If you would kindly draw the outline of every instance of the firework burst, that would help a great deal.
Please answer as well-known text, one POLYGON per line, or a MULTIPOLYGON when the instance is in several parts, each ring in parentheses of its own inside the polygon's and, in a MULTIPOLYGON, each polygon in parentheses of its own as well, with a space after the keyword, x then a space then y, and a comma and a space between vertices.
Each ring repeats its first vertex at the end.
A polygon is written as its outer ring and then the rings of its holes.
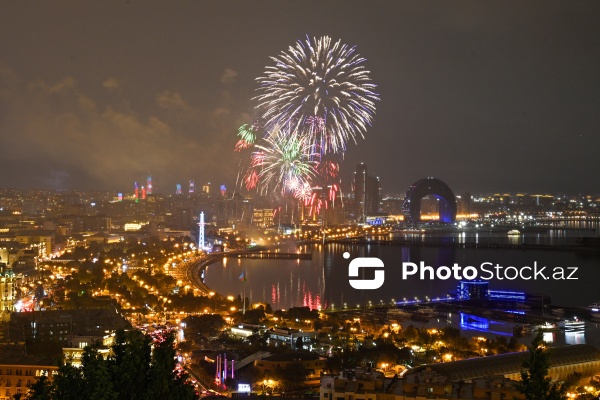
POLYGON ((235 151, 241 151, 250 148, 255 144, 256 140, 256 129, 255 125, 243 124, 238 130, 238 135, 240 138, 235 146, 235 151))
POLYGON ((257 78, 259 95, 254 98, 258 103, 257 108, 268 131, 277 126, 286 126, 291 134, 307 136, 312 144, 319 146, 320 155, 330 153, 343 153, 349 140, 356 141, 356 136, 363 137, 367 127, 371 125, 375 109, 375 101, 379 100, 375 85, 371 82, 368 71, 362 66, 365 60, 356 53, 354 48, 325 36, 297 42, 294 46, 272 58, 274 65, 266 67, 264 76, 257 78))
POLYGON ((318 214, 320 210, 335 205, 340 187, 340 164, 348 142, 362 138, 372 122, 375 111, 375 102, 380 100, 368 72, 364 66, 365 59, 359 56, 353 47, 334 41, 328 37, 312 38, 308 37, 271 58, 273 62, 257 80, 259 86, 255 98, 258 117, 254 124, 244 124, 238 130, 238 140, 235 151, 252 150, 243 180, 247 189, 255 189, 264 194, 279 191, 284 195, 289 193, 310 209, 312 215, 318 214))
POLYGON ((249 173, 252 178, 246 180, 247 186, 249 182, 254 183, 253 187, 257 186, 264 194, 268 189, 280 190, 284 193, 292 193, 306 182, 310 182, 316 175, 316 168, 318 164, 318 154, 311 151, 311 147, 304 137, 289 134, 283 130, 278 128, 264 139, 264 144, 255 145, 256 151, 252 152, 249 173))

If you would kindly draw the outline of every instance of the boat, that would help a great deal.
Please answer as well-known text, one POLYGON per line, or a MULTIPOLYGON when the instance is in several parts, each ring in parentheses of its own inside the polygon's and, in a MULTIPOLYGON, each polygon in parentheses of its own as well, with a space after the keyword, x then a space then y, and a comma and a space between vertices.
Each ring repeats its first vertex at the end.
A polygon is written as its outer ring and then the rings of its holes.
POLYGON ((425 229, 411 228, 407 228, 399 231, 400 233, 409 234, 423 234, 426 232, 425 229))
POLYGON ((546 323, 536 326, 535 330, 539 330, 545 332, 555 331, 559 329, 559 328, 555 323, 545 322, 546 323))
POLYGON ((433 317, 437 316, 437 311, 436 313, 435 309, 428 307, 417 308, 417 313, 427 317, 433 317))
POLYGON ((411 317, 411 313, 408 312, 402 309, 396 308, 391 308, 393 309, 388 309, 387 314, 387 318, 390 319, 407 319, 411 317))
POLYGON ((581 330, 585 329, 585 322, 580 320, 576 317, 572 318, 574 319, 568 320, 569 319, 559 322, 559 326, 563 329, 570 331, 577 330, 581 330))
POLYGON ((520 336, 527 335, 533 333, 533 331, 532 326, 528 324, 523 324, 525 325, 515 325, 513 328, 513 335, 516 336, 520 336))
POLYGON ((514 229, 509 231, 506 233, 510 236, 517 236, 521 234, 519 230, 514 229))
POLYGON ((596 302, 588 306, 587 308, 589 311, 591 319, 595 322, 600 321, 600 302, 596 302))

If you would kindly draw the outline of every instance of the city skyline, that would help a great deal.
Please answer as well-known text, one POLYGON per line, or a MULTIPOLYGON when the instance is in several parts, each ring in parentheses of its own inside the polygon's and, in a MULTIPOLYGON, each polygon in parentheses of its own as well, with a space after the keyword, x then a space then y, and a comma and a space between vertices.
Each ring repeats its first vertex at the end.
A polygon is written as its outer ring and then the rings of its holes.
POLYGON ((595 155, 600 144, 598 105, 600 32, 594 27, 600 12, 598 3, 584 2, 577 9, 560 2, 478 4, 473 2, 436 3, 376 2, 368 10, 362 2, 287 3, 281 8, 275 2, 239 3, 183 3, 177 8, 162 2, 126 3, 5 4, 0 20, 5 32, 0 39, 0 146, 3 150, 2 187, 128 191, 152 174, 156 190, 173 193, 177 182, 185 187, 189 179, 234 189, 240 156, 233 151, 238 126, 252 120, 256 81, 272 57, 304 37, 326 35, 357 47, 381 96, 372 125, 357 145, 350 143, 341 170, 342 184, 348 189, 357 163, 363 162, 380 177, 384 191, 402 193, 418 179, 432 175, 448 183, 455 192, 530 192, 596 193, 600 184, 595 155))

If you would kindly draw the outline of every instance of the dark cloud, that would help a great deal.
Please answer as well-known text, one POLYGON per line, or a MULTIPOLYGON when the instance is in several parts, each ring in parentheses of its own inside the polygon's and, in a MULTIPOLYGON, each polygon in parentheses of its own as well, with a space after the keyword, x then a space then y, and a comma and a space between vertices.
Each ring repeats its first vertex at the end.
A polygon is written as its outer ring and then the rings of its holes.
MULTIPOLYGON (((37 166, 35 176, 27 176, 28 182, 24 185, 37 185, 65 188, 79 186, 126 190, 133 186, 133 181, 143 179, 148 172, 154 174, 158 185, 172 185, 192 178, 210 180, 214 170, 223 170, 222 180, 234 173, 228 165, 223 163, 223 154, 229 155, 233 138, 227 140, 233 126, 223 125, 221 113, 203 115, 184 101, 179 93, 166 91, 156 94, 159 110, 165 108, 167 113, 174 110, 192 114, 195 122, 204 121, 207 131, 200 141, 185 134, 185 124, 159 112, 149 115, 133 111, 122 111, 110 105, 99 106, 97 101, 82 91, 76 79, 69 76, 50 84, 40 80, 29 82, 20 81, 13 71, 4 66, 2 80, 8 83, 2 93, 2 99, 11 99, 3 104, 10 118, 0 120, 0 131, 16 133, 3 137, 4 158, 10 165, 37 166), (85 179, 76 182, 75 177, 85 179)), ((17 170, 1 172, 4 184, 19 186, 23 184, 17 170)), ((103 86, 113 89, 119 86, 114 78, 104 81, 103 86)))
POLYGON ((238 126, 253 121, 256 80, 273 56, 307 36, 329 35, 357 48, 381 95, 373 125, 357 144, 349 144, 342 170, 345 191, 357 162, 364 161, 371 172, 380 176, 385 191, 400 192, 422 176, 438 176, 458 191, 534 191, 597 192, 600 187, 597 151, 600 146, 600 51, 600 2, 571 3, 551 0, 480 2, 309 0, 283 3, 277 0, 200 2, 180 2, 177 7, 161 0, 84 2, 68 0, 57 3, 9 2, 3 5, 0 21, 4 33, 0 37, 0 150, 4 166, 0 171, 0 186, 39 186, 94 187, 123 190, 150 172, 165 191, 191 178, 228 184, 236 179, 239 154, 232 151, 238 126))

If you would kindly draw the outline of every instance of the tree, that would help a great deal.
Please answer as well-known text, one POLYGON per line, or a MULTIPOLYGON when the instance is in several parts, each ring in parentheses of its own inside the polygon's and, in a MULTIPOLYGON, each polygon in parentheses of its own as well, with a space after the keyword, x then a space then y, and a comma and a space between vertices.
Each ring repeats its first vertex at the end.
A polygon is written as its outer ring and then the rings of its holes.
POLYGON ((551 382, 551 378, 547 377, 549 369, 548 351, 545 347, 543 340, 542 332, 539 331, 529 347, 529 356, 524 361, 522 365, 524 369, 521 372, 521 381, 516 386, 517 390, 524 395, 527 400, 566 400, 566 385, 551 382))
POLYGON ((84 385, 85 393, 82 397, 92 400, 117 400, 117 396, 111 376, 109 372, 107 363, 99 352, 96 347, 90 347, 86 347, 82 356, 82 363, 81 372, 84 385))
POLYGON ((308 371, 305 367, 303 363, 299 362, 291 362, 286 365, 282 368, 275 370, 274 373, 275 377, 281 381, 284 388, 288 390, 293 389, 300 387, 305 383, 308 376, 308 371))
POLYGON ((174 334, 168 334, 155 342, 149 374, 150 379, 148 387, 148 399, 184 400, 196 398, 193 388, 185 383, 186 374, 179 374, 175 371, 176 363, 175 358, 176 354, 174 346, 174 334))
POLYGON ((51 388, 52 388, 47 376, 42 376, 31 386, 30 391, 28 398, 30 400, 51 400, 51 388))
POLYGON ((78 400, 82 399, 95 400, 190 400, 196 398, 193 387, 186 383, 186 374, 176 372, 174 337, 173 333, 166 333, 152 341, 151 337, 138 331, 124 332, 119 330, 115 337, 115 343, 112 347, 112 356, 105 360, 95 347, 86 347, 82 357, 82 368, 76 368, 70 364, 62 365, 55 376, 51 387, 44 376, 33 385, 29 399, 38 400, 58 399, 63 400, 78 400), (154 352, 150 351, 154 344, 154 352))
POLYGON ((138 330, 129 332, 118 331, 115 336, 115 342, 112 348, 113 352, 113 356, 108 359, 109 369, 111 372, 113 382, 119 393, 119 399, 124 400, 143 400, 147 391, 149 376, 148 377, 151 358, 151 345, 150 338, 141 334, 138 330))
POLYGON ((85 391, 81 370, 75 367, 70 364, 66 364, 59 367, 58 371, 54 378, 52 385, 52 398, 64 400, 77 400, 81 399, 82 395, 85 391))

